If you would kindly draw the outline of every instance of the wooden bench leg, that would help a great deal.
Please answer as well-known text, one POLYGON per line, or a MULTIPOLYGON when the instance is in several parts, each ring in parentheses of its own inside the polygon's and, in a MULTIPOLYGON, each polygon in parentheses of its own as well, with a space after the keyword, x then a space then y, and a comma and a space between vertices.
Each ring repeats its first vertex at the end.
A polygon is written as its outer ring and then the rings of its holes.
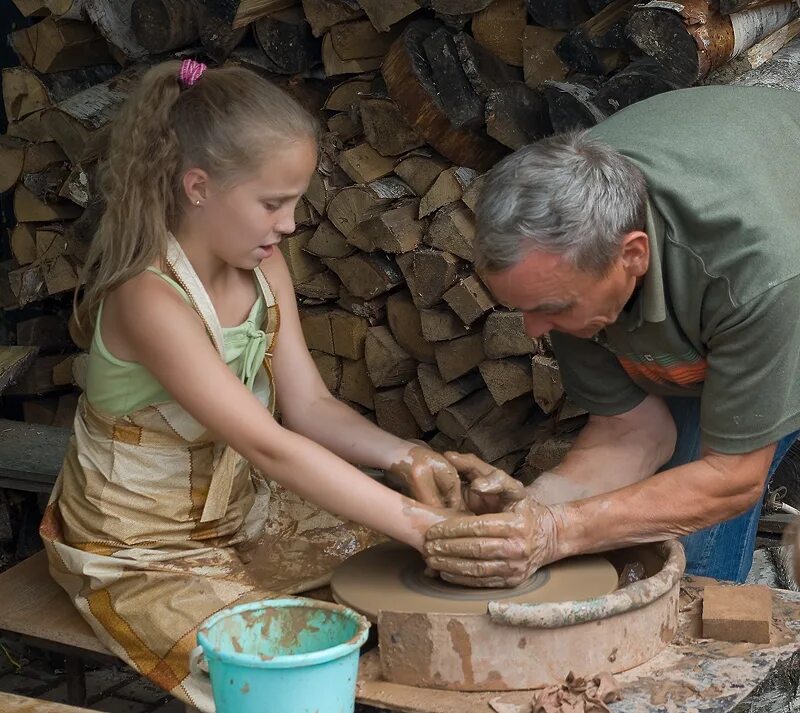
POLYGON ((77 706, 85 706, 87 701, 85 672, 83 662, 80 656, 68 655, 65 658, 65 669, 67 680, 67 702, 72 705, 77 706))

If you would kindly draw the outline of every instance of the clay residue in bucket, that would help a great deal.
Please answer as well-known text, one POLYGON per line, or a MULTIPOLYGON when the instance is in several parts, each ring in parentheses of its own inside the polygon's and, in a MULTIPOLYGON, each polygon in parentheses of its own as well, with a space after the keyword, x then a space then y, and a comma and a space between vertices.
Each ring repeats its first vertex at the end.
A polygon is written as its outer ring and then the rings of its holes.
POLYGON ((236 653, 242 653, 245 651, 241 645, 237 636, 231 636, 231 642, 233 647, 236 653))
POLYGON ((250 686, 246 681, 241 688, 240 690, 242 694, 248 694, 250 690, 250 686))

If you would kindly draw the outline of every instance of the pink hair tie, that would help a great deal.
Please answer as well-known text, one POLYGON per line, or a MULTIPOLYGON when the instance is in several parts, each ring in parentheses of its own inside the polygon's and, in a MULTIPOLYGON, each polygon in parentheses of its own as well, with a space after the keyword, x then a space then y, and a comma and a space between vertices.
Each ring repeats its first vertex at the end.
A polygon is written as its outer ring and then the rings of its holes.
POLYGON ((179 73, 179 78, 184 87, 191 87, 198 81, 207 68, 206 64, 190 59, 186 59, 182 61, 179 73))

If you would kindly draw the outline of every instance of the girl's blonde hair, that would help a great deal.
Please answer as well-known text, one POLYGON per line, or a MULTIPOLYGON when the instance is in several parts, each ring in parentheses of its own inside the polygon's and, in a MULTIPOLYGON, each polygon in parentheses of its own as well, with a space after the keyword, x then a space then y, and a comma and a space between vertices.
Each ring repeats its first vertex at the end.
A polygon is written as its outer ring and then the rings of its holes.
POLYGON ((230 187, 256 173, 271 151, 285 142, 305 139, 318 142, 318 123, 292 97, 252 71, 238 67, 208 68, 193 86, 185 87, 179 80, 181 62, 169 60, 148 70, 117 116, 112 129, 107 159, 101 169, 100 188, 106 206, 84 265, 85 290, 74 315, 78 334, 85 342, 92 333, 99 303, 108 292, 146 269, 149 264, 165 257, 168 232, 175 230, 188 201, 182 188, 182 175, 191 167, 201 168, 224 187, 230 187))

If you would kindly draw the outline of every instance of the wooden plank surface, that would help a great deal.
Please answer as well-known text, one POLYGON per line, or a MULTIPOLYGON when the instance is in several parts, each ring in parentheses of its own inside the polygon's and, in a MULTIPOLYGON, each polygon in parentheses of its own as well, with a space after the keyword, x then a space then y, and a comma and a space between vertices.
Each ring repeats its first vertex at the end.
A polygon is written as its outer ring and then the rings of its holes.
MULTIPOLYGON (((110 654, 100 642, 59 585, 50 577, 46 556, 42 551, 0 574, 0 626, 0 630, 38 639, 56 642, 63 645, 101 654, 110 654)), ((2 711, 7 710, 0 705, 2 711)))
POLYGON ((91 710, 80 706, 80 708, 53 702, 29 698, 8 693, 0 692, 0 710, 4 713, 75 713, 88 712, 91 710))
POLYGON ((16 382, 19 377, 23 375, 31 365, 38 350, 36 347, 26 346, 2 346, 0 349, 0 394, 10 385, 16 382))
POLYGON ((71 434, 71 429, 0 419, 0 487, 12 487, 39 492, 49 492, 60 470, 71 434), (29 487, 18 487, 30 483, 29 487))

